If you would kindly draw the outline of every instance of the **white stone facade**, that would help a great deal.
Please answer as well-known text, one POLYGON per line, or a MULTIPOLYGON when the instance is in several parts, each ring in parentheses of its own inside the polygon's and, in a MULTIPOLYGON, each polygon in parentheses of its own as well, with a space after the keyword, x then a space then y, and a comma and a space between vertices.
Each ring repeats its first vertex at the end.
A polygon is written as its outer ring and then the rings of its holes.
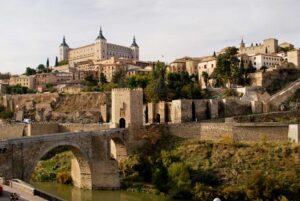
POLYGON ((112 57, 116 57, 129 59, 134 60, 139 60, 139 48, 136 42, 134 37, 132 45, 129 47, 108 43, 104 37, 101 28, 99 34, 94 43, 76 48, 70 48, 67 44, 64 37, 63 42, 59 47, 60 51, 60 61, 68 61, 69 66, 73 67, 76 63, 91 60, 96 61, 108 59, 112 57))

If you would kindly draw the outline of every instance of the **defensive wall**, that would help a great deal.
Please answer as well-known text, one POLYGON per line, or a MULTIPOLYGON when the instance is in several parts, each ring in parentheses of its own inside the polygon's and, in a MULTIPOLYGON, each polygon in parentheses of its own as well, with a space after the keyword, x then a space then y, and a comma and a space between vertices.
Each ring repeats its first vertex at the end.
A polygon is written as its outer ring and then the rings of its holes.
POLYGON ((159 125, 158 127, 166 133, 170 133, 170 134, 185 138, 199 138, 205 140, 220 141, 229 138, 233 139, 234 141, 245 142, 259 142, 263 140, 268 141, 277 141, 288 142, 288 134, 289 126, 288 124, 272 123, 185 123, 183 124, 175 124, 159 125))
MULTIPOLYGON (((189 123, 171 124, 156 124, 145 126, 130 128, 129 142, 138 140, 147 139, 157 140, 162 132, 186 138, 198 137, 204 140, 221 140, 228 137, 238 141, 254 141, 254 142, 263 140, 272 141, 288 141, 288 129, 289 125, 286 123, 258 122, 248 123, 237 123, 233 122, 223 123, 212 123, 190 122, 189 123)), ((66 124, 44 123, 35 123, 27 125, 23 124, 0 126, 1 130, 0 139, 9 139, 18 138, 24 136, 30 136, 43 135, 68 132, 84 132, 104 130, 109 128, 109 124, 66 124)))

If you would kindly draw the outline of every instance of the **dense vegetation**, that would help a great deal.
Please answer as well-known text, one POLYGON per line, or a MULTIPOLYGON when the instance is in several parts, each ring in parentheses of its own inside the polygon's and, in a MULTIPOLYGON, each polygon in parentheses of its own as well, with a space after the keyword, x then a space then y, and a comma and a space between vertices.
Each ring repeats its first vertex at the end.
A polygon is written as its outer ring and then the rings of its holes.
POLYGON ((56 182, 65 184, 69 184, 72 183, 71 172, 70 174, 71 166, 71 159, 74 157, 71 151, 68 151, 64 149, 59 149, 61 150, 55 150, 56 152, 51 153, 43 158, 39 161, 32 176, 32 181, 37 182, 56 182))
POLYGON ((0 105, 0 119, 11 119, 13 116, 13 112, 7 108, 6 108, 2 105, 0 105))
MULTIPOLYGON (((299 161, 300 153, 300 145, 296 146, 289 144, 274 144, 263 142, 255 144, 246 144, 236 143, 229 139, 224 139, 220 142, 201 141, 196 139, 184 140, 180 138, 166 135, 161 138, 156 144, 149 143, 136 153, 119 164, 122 187, 124 189, 167 194, 175 198, 180 198, 198 201, 207 200, 213 200, 213 198, 218 197, 225 201, 258 200, 296 201, 300 192, 300 165, 299 161)), ((67 183, 71 182, 70 173, 70 159, 73 157, 71 152, 64 151, 59 154, 51 153, 40 161, 33 176, 33 181, 57 181, 63 183, 67 183)))
POLYGON ((18 85, 11 85, 7 86, 5 90, 6 90, 6 94, 27 94, 36 93, 36 91, 27 87, 18 85))
POLYGON ((85 77, 86 86, 82 91, 94 91, 98 92, 105 91, 109 91, 113 88, 119 87, 136 88, 144 88, 145 100, 148 101, 153 101, 155 102, 165 100, 169 101, 173 99, 182 98, 201 98, 201 89, 198 83, 197 79, 197 75, 189 76, 187 72, 173 73, 166 73, 166 67, 164 63, 158 62, 153 72, 149 75, 133 75, 127 78, 124 71, 120 70, 115 71, 113 75, 110 83, 108 83, 104 75, 105 74, 100 74, 99 82, 94 79, 92 75, 89 75, 85 77))
MULTIPOLYGON (((250 200, 297 200, 300 192, 300 165, 299 161, 300 151, 300 147, 292 146, 289 144, 269 144, 265 143, 255 144, 237 144, 228 139, 218 143, 207 142, 196 140, 190 140, 184 141, 180 139, 167 137, 155 145, 150 145, 137 154, 132 156, 121 164, 122 185, 127 188, 136 187, 133 183, 150 183, 154 185, 158 192, 162 192, 176 198, 186 198, 196 200, 213 200, 214 197, 219 197, 223 200, 233 201, 250 200)), ((142 185, 142 188, 148 185, 142 185)))
POLYGON ((280 75, 278 79, 273 80, 271 85, 266 88, 267 92, 270 94, 274 94, 285 87, 292 82, 298 79, 299 79, 300 75, 300 71, 299 70, 294 68, 289 68, 291 69, 280 69, 279 72, 280 75))

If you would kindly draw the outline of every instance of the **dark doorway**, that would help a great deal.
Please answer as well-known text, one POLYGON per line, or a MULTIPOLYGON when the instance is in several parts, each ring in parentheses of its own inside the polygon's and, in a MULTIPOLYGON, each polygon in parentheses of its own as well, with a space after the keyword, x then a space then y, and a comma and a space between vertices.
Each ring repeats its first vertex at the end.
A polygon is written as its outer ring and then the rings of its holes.
POLYGON ((167 104, 165 104, 165 112, 164 110, 165 114, 165 123, 166 123, 170 121, 169 116, 169 108, 167 104))
POLYGON ((156 114, 155 121, 155 122, 159 124, 160 122, 160 114, 156 114))
POLYGON ((119 128, 125 128, 126 126, 126 122, 124 118, 121 118, 119 121, 119 128))
POLYGON ((147 105, 144 112, 145 118, 145 123, 148 123, 149 119, 148 114, 148 107, 147 105))
POLYGON ((192 121, 196 121, 196 111, 195 104, 196 103, 192 102, 192 121))

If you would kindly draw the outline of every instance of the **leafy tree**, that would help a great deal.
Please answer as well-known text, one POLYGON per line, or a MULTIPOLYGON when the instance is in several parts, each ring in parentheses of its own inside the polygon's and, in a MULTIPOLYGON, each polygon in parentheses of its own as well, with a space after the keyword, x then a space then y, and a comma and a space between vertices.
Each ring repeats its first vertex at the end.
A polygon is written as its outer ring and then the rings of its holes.
POLYGON ((263 66, 259 69, 262 70, 263 72, 267 72, 265 71, 269 68, 268 67, 264 65, 265 66, 263 66))
POLYGON ((37 73, 46 73, 47 72, 47 68, 42 64, 38 65, 37 69, 37 73))
POLYGON ((26 69, 25 75, 29 76, 30 75, 35 75, 36 74, 36 70, 32 68, 28 67, 26 69))
POLYGON ((125 85, 125 72, 121 69, 116 69, 118 70, 114 71, 114 73, 113 73, 111 82, 116 84, 120 87, 124 87, 125 85))
POLYGON ((84 79, 87 83, 88 86, 96 86, 97 84, 97 80, 95 80, 92 74, 90 74, 86 75, 86 77, 84 79))
POLYGON ((106 77, 103 72, 101 72, 99 78, 99 80, 100 84, 104 84, 108 82, 107 81, 106 77))
POLYGON ((69 64, 68 63, 68 61, 67 60, 63 60, 59 62, 58 61, 58 66, 61 66, 69 64))
POLYGON ((227 48, 224 54, 221 54, 217 56, 217 66, 215 70, 215 75, 218 81, 224 86, 228 83, 229 85, 233 84, 237 84, 238 80, 238 79, 241 75, 240 76, 239 65, 239 60, 236 56, 237 52, 238 49, 234 47, 231 47, 227 48))
POLYGON ((137 88, 139 87, 144 89, 148 85, 150 80, 148 76, 146 75, 133 75, 129 77, 126 80, 126 82, 129 88, 137 88))

